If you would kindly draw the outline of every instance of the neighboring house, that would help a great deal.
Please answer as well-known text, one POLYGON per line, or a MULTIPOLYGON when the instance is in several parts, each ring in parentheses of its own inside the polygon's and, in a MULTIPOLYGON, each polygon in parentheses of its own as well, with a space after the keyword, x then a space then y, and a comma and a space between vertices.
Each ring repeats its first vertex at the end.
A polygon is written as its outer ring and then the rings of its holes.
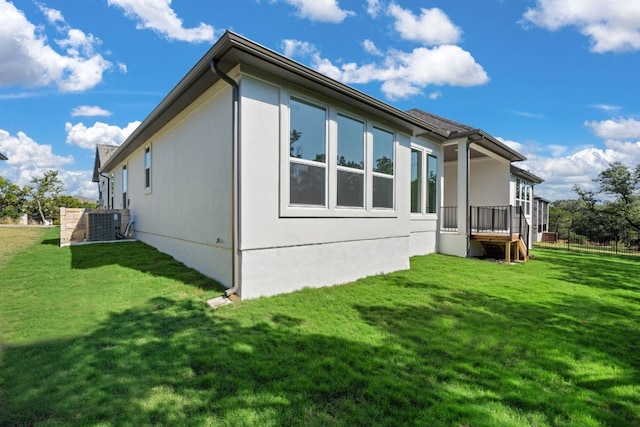
MULTIPOLYGON (((97 169, 110 180, 112 208, 128 208, 136 220, 136 237, 228 286, 228 292, 248 298, 352 281, 362 277, 408 268, 411 255, 439 252, 465 256, 472 254, 472 239, 481 232, 478 222, 473 229, 473 206, 507 207, 516 204, 515 178, 511 174, 511 163, 525 158, 486 133, 418 110, 403 112, 234 33, 226 32, 117 150, 97 169)), ((491 232, 507 234, 510 242, 515 229, 508 222, 491 232)), ((514 215, 522 210, 513 206, 514 215)))
POLYGON ((114 207, 113 190, 113 181, 111 176, 100 172, 102 167, 110 156, 115 152, 118 146, 102 144, 97 144, 92 182, 96 182, 98 185, 98 206, 106 209, 114 207))
POLYGON ((532 227, 534 230, 534 242, 537 242, 550 239, 555 241, 555 230, 549 230, 549 211, 550 201, 544 198, 535 195, 533 202, 532 217, 532 227), (551 236, 544 236, 550 233, 554 234, 551 236))
POLYGON ((4 154, 0 153, 0 160, 8 160, 8 159, 4 154))

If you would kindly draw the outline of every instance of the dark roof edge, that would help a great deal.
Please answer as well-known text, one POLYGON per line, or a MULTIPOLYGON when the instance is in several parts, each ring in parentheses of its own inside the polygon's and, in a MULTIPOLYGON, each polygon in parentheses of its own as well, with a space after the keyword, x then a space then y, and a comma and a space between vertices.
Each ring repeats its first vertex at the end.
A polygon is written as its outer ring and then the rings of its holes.
POLYGON ((442 139, 446 139, 447 135, 428 123, 377 99, 322 74, 306 66, 228 30, 227 30, 206 53, 144 120, 100 169, 108 169, 121 161, 138 147, 131 146, 159 117, 205 73, 209 71, 211 61, 220 59, 231 50, 236 49, 303 77, 372 107, 395 118, 417 127, 442 139))
POLYGON ((0 153, 0 160, 8 160, 7 156, 3 155, 5 154, 0 153))
POLYGON ((535 184, 540 184, 544 182, 544 179, 541 178, 534 174, 530 172, 520 168, 513 165, 511 165, 511 170, 510 170, 512 174, 528 180, 534 183, 535 184))

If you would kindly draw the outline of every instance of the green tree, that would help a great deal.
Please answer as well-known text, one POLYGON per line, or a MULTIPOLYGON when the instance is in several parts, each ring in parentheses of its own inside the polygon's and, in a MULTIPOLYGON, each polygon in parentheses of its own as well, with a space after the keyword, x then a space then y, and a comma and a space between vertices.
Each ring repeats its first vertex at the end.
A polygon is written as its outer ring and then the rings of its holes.
POLYGON ((611 215, 623 218, 629 226, 640 232, 640 164, 632 169, 619 162, 615 162, 609 166, 606 170, 602 171, 595 180, 599 185, 599 192, 611 197, 613 200, 607 203, 607 210, 611 215))
POLYGON ((0 219, 5 218, 16 218, 23 214, 25 210, 27 201, 25 192, 21 187, 2 177, 0 177, 0 219))
POLYGON ((52 218, 58 211, 57 201, 61 195, 63 188, 63 184, 58 175, 58 170, 47 170, 44 174, 42 178, 32 178, 33 186, 24 187, 30 198, 30 205, 31 211, 38 214, 40 221, 44 223, 47 218, 52 218))

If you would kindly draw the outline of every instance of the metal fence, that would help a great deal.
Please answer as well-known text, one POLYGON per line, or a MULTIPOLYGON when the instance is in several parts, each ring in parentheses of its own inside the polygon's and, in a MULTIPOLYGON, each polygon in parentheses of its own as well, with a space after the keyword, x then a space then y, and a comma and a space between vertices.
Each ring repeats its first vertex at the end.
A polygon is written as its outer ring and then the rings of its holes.
POLYGON ((640 256, 640 247, 638 241, 621 241, 623 240, 604 242, 591 242, 585 237, 577 234, 568 229, 555 232, 548 232, 539 234, 540 241, 534 241, 533 248, 564 250, 569 251, 591 253, 600 253, 620 255, 640 256))

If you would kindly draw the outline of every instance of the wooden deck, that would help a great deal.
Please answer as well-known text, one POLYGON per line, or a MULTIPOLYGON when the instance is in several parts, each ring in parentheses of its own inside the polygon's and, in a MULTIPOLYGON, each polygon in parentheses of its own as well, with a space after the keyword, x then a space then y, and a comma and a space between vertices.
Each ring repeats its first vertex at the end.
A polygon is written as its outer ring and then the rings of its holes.
POLYGON ((471 234, 471 240, 475 240, 480 242, 504 247, 505 262, 511 262, 513 258, 515 260, 527 261, 529 258, 527 254, 527 249, 518 234, 500 233, 479 233, 475 232, 471 234))

